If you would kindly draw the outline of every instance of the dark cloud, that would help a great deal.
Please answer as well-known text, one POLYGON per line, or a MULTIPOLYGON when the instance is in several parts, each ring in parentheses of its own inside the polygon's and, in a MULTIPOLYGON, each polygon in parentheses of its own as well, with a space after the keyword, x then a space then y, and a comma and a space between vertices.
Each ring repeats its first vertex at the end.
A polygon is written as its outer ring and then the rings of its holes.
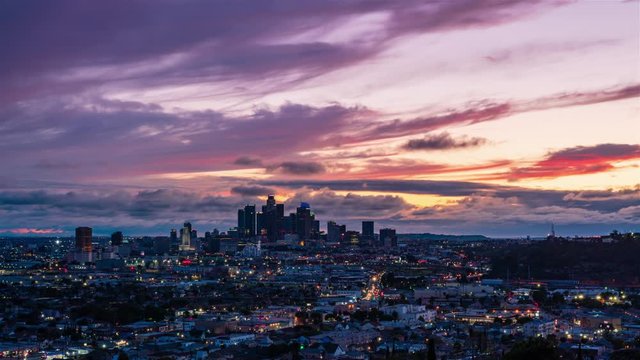
POLYGON ((467 137, 453 138, 447 131, 439 134, 426 135, 422 138, 409 140, 403 147, 404 149, 411 150, 442 150, 475 147, 486 144, 487 140, 483 138, 475 137, 467 137))
POLYGON ((619 190, 584 191, 571 191, 534 189, 512 186, 505 186, 483 183, 455 181, 409 180, 379 180, 361 179, 359 180, 306 181, 297 180, 293 181, 273 180, 260 181, 261 185, 297 190, 302 189, 350 192, 365 191, 395 193, 435 195, 439 196, 473 198, 477 197, 499 199, 506 201, 515 199, 519 202, 535 208, 554 207, 579 208, 607 213, 614 212, 636 205, 640 200, 640 186, 619 190))
POLYGON ((73 212, 78 212, 78 215, 92 215, 109 217, 116 214, 124 213, 134 217, 150 217, 159 215, 169 209, 176 212, 211 211, 228 210, 230 206, 234 204, 229 198, 203 195, 192 192, 166 189, 148 190, 135 192, 115 191, 108 192, 78 191, 61 192, 31 191, 0 192, 0 201, 5 211, 12 211, 34 206, 40 210, 47 208, 54 211, 73 212))
POLYGON ((261 167, 262 165, 262 160, 258 158, 255 158, 247 156, 243 156, 236 159, 235 159, 233 163, 237 165, 248 166, 254 166, 261 167))
MULTIPOLYGON (((417 231, 480 232, 488 234, 523 234, 530 229, 547 230, 551 222, 581 234, 597 229, 604 232, 614 226, 624 230, 636 230, 640 224, 640 186, 623 190, 573 191, 539 190, 461 182, 411 181, 342 181, 314 183, 309 186, 293 183, 276 183, 272 187, 294 191, 294 195, 286 201, 286 212, 293 211, 300 201, 309 202, 318 219, 324 224, 331 219, 347 223, 352 228, 359 229, 359 221, 374 218, 379 226, 396 226, 403 232, 417 231), (380 191, 462 197, 452 199, 448 204, 422 208, 408 203, 399 196, 389 194, 367 195, 356 193, 360 191, 380 191)), ((64 192, 54 191, 0 191, 0 216, 3 220, 3 229, 48 229, 65 230, 68 235, 75 226, 86 225, 94 227, 99 234, 107 234, 115 228, 138 234, 163 234, 185 220, 190 220, 202 231, 217 227, 223 229, 234 226, 236 210, 247 202, 242 196, 257 196, 256 203, 260 203, 271 189, 262 184, 248 184, 231 190, 232 196, 205 195, 195 192, 167 189, 132 191, 97 191, 90 188, 64 192)))
POLYGON ((324 173, 326 170, 325 166, 320 163, 316 162, 306 162, 302 161, 296 162, 292 161, 288 161, 278 164, 269 166, 267 169, 272 172, 279 172, 284 174, 301 175, 312 175, 324 173))
POLYGON ((313 190, 328 189, 336 191, 361 191, 384 192, 391 192, 417 194, 430 194, 446 196, 465 196, 484 191, 490 191, 501 188, 500 186, 488 184, 480 183, 457 181, 404 180, 380 180, 361 179, 357 180, 328 180, 324 181, 310 180, 267 180, 259 182, 266 186, 282 187, 294 189, 308 188, 313 190))
POLYGON ((272 194, 275 194, 275 190, 271 188, 267 187, 259 186, 236 186, 231 188, 231 193, 243 196, 248 196, 253 197, 260 196, 264 196, 272 194))
POLYGON ((339 195, 332 191, 322 191, 311 193, 304 191, 300 191, 287 201, 287 205, 291 207, 297 206, 301 202, 306 202, 310 204, 313 212, 316 213, 317 218, 324 222, 331 220, 344 221, 356 219, 383 219, 396 216, 399 213, 413 208, 414 206, 407 203, 401 197, 389 195, 361 195, 350 193, 343 195, 339 195))
POLYGON ((458 225, 458 229, 471 228, 492 228, 497 232, 508 233, 508 229, 517 229, 512 234, 524 235, 525 229, 534 225, 542 226, 548 229, 551 223, 563 225, 567 230, 572 228, 573 234, 585 234, 597 228, 604 233, 611 231, 613 224, 622 225, 625 230, 632 230, 640 225, 640 214, 637 210, 637 206, 627 206, 620 202, 618 207, 607 210, 597 206, 578 206, 585 205, 559 200, 545 204, 538 201, 530 202, 530 197, 513 196, 503 197, 493 194, 470 196, 446 206, 436 206, 419 209, 411 213, 411 217, 422 220, 427 224, 438 227, 452 228, 458 225))

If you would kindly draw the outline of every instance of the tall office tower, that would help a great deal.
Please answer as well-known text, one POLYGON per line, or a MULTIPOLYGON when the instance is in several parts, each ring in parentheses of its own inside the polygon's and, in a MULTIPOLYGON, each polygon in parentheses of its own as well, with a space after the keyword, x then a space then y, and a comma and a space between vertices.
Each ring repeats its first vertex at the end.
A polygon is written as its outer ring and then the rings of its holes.
POLYGON ((338 232, 340 235, 340 241, 341 243, 344 239, 345 235, 347 232, 347 225, 343 225, 338 225, 339 230, 338 232))
POLYGON ((385 229, 380 229, 380 238, 379 240, 381 244, 382 245, 386 247, 397 247, 397 238, 396 231, 395 229, 387 228, 383 228, 385 229))
POLYGON ((271 208, 276 206, 276 201, 274 195, 268 195, 268 198, 266 202, 266 206, 271 208))
POLYGON ((340 227, 337 225, 335 221, 328 221, 327 226, 327 242, 332 243, 336 243, 340 241, 340 227))
POLYGON ((88 227, 77 227, 75 230, 75 242, 77 251, 86 252, 92 252, 92 228, 88 227))
POLYGON ((276 204, 276 215, 277 219, 276 224, 277 230, 276 228, 277 235, 275 239, 280 240, 284 239, 284 235, 286 232, 285 220, 284 211, 284 204, 276 204))
POLYGON ((267 231, 266 227, 265 226, 265 217, 263 212, 258 212, 256 215, 256 231, 258 236, 266 235, 267 231))
POLYGON ((294 213, 290 213, 289 215, 283 218, 283 229, 285 234, 294 234, 297 232, 295 231, 296 225, 296 214, 294 213))
POLYGON ((205 243, 205 250, 209 253, 216 253, 220 251, 220 243, 221 235, 217 234, 216 235, 212 235, 205 243))
POLYGON ((183 228, 181 232, 181 245, 179 246, 179 250, 182 251, 188 251, 192 250, 191 241, 191 228, 190 230, 191 224, 189 223, 185 223, 183 228))
POLYGON ((114 246, 118 246, 122 245, 123 241, 123 233, 120 231, 118 231, 111 234, 111 245, 114 246))
POLYGON ((220 247, 219 233, 215 228, 213 232, 205 232, 204 243, 204 250, 208 253, 215 253, 219 251, 220 247))
POLYGON ((296 232, 300 240, 310 239, 312 232, 313 224, 315 217, 311 212, 310 206, 308 203, 302 202, 300 206, 296 209, 295 220, 296 232))
POLYGON ((277 204, 274 195, 269 195, 265 205, 262 206, 262 220, 257 229, 264 229, 269 242, 273 242, 283 238, 285 232, 283 228, 284 204, 277 204))
POLYGON ((363 221, 362 224, 362 234, 361 239, 364 244, 373 245, 374 239, 374 222, 372 221, 363 221))
POLYGON ((311 238, 315 240, 318 240, 320 237, 320 222, 319 220, 315 220, 315 215, 313 215, 314 219, 312 223, 311 238))
POLYGON ((255 205, 246 205, 244 208, 244 215, 245 237, 252 237, 256 235, 256 209, 255 205))
POLYGON ((192 242, 196 241, 198 237, 197 232, 198 231, 194 229, 192 230, 191 230, 190 234, 190 238, 192 242))
POLYGON ((244 209, 239 209, 237 213, 237 229, 239 237, 244 237, 245 231, 245 214, 244 209))
POLYGON ((170 234, 170 240, 172 244, 174 244, 178 242, 177 231, 176 229, 171 229, 170 234))

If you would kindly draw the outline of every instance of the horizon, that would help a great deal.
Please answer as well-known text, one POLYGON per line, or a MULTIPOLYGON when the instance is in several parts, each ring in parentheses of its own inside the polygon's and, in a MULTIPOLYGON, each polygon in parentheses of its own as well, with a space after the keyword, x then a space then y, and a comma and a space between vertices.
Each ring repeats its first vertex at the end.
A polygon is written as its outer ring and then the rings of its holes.
POLYGON ((76 226, 89 226, 102 233, 165 235, 189 218, 200 232, 235 227, 234 212, 245 203, 261 205, 270 192, 290 210, 301 202, 309 202, 324 230, 329 219, 360 231, 360 220, 373 220, 377 228, 396 228, 399 233, 468 234, 498 238, 546 236, 553 222, 557 233, 576 236, 640 231, 640 101, 640 1, 575 2, 555 1, 347 2, 283 2, 137 2, 24 1, 0 3, 3 30, 0 39, 0 167, 0 237, 71 235, 76 226))

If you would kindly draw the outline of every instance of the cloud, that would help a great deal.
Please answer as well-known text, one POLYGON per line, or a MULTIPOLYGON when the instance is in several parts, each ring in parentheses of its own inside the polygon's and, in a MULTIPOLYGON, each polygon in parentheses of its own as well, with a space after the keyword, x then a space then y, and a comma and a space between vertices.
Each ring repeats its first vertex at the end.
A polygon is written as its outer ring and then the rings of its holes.
POLYGON ((319 171, 321 166, 298 164, 294 161, 281 161, 305 149, 325 146, 333 142, 322 135, 334 130, 340 131, 370 112, 365 109, 335 105, 321 107, 287 104, 272 110, 263 108, 247 115, 232 117, 211 111, 173 113, 123 110, 116 104, 112 107, 103 101, 100 108, 73 106, 57 103, 39 104, 44 108, 15 106, 0 112, 0 120, 3 130, 0 134, 0 151, 11 156, 3 157, 2 164, 14 168, 14 173, 27 178, 49 173, 49 178, 60 176, 66 180, 75 176, 131 175, 235 169, 233 165, 256 166, 262 162, 261 158, 281 159, 279 170, 286 172, 319 171), (34 164, 34 159, 41 158, 43 146, 47 148, 46 158, 34 164), (238 158, 239 153, 247 154, 238 158), (64 172, 59 169, 65 165, 64 172))
MULTIPOLYGON (((0 216, 7 220, 2 224, 9 227, 1 232, 10 232, 10 229, 27 229, 26 224, 37 223, 49 226, 41 228, 39 234, 45 234, 46 229, 55 229, 55 234, 63 232, 70 234, 76 226, 84 225, 93 227, 96 234, 107 234, 117 229, 136 234, 163 234, 188 219, 201 231, 216 227, 224 229, 235 225, 235 211, 246 203, 244 196, 257 196, 264 197, 273 191, 265 187, 253 185, 235 187, 231 189, 232 196, 221 196, 205 195, 194 192, 164 189, 137 191, 105 191, 81 190, 66 192, 44 191, 0 191, 0 216)), ((413 208, 398 196, 382 195, 369 196, 352 194, 340 195, 330 191, 309 192, 298 191, 286 201, 286 211, 294 211, 301 201, 310 202, 319 219, 324 222, 330 218, 347 219, 370 216, 383 218, 413 208)), ((14 230, 13 234, 27 234, 25 230, 14 230)), ((37 229, 30 232, 35 235, 37 229)))
MULTIPOLYGON (((383 114, 358 106, 349 107, 338 104, 315 106, 288 103, 274 109, 260 108, 249 114, 232 116, 213 111, 171 112, 137 103, 112 101, 99 98, 90 98, 68 105, 64 100, 17 104, 0 109, 0 151, 7 155, 2 161, 4 166, 12 169, 12 176, 24 178, 46 177, 52 179, 57 177, 67 179, 81 177, 85 179, 101 178, 114 175, 145 175, 163 173, 213 171, 237 169, 232 165, 257 166, 259 161, 275 164, 286 163, 281 168, 272 164, 271 169, 290 174, 321 173, 321 165, 296 166, 301 152, 328 149, 338 150, 367 142, 396 138, 450 126, 458 126, 494 120, 525 111, 534 111, 545 107, 611 101, 640 95, 636 86, 597 91, 590 93, 561 94, 530 101, 500 103, 481 101, 467 107, 427 116, 402 120, 386 120, 383 114), (42 147, 47 149, 46 159, 42 157, 42 147)), ((438 172, 431 164, 415 164, 428 173, 438 172)), ((441 171, 449 171, 449 167, 441 167, 441 171)), ((436 143, 438 139, 432 139, 429 144, 436 143)), ((466 139, 472 144, 477 140, 466 139)))
POLYGON ((503 199, 514 199, 535 208, 554 206, 572 208, 580 208, 603 212, 612 212, 635 205, 640 199, 640 186, 631 187, 618 190, 590 190, 578 191, 535 189, 476 182, 424 180, 387 180, 356 179, 352 180, 303 181, 299 180, 265 180, 258 182, 264 186, 269 186, 297 191, 307 189, 315 191, 365 192, 395 193, 432 195, 444 197, 487 197, 503 199))
POLYGON ((63 1, 54 5, 33 1, 1 4, 0 13, 6 21, 0 39, 0 82, 12 89, 1 93, 0 100, 10 102, 36 96, 80 92, 108 82, 122 88, 175 85, 244 80, 249 81, 270 77, 270 84, 285 86, 367 60, 385 50, 394 40, 407 35, 496 25, 511 21, 555 6, 559 3, 534 3, 522 0, 488 1, 425 2, 416 0, 391 3, 385 1, 321 2, 280 1, 276 4, 268 2, 257 5, 250 1, 194 1, 184 3, 132 1, 125 3, 83 3, 76 1, 63 1), (345 43, 321 37, 323 28, 347 29, 351 20, 385 13, 380 25, 369 29, 370 38, 357 38, 345 43))
POLYGON ((420 132, 428 132, 450 126, 462 126, 497 120, 521 113, 558 108, 582 105, 588 105, 640 97, 640 85, 635 84, 587 92, 566 92, 530 100, 512 101, 496 101, 488 99, 479 100, 462 107, 444 112, 422 116, 411 119, 397 119, 381 122, 363 124, 357 134, 349 135, 344 135, 342 141, 346 143, 355 143, 375 140, 388 139, 411 135, 420 132))
POLYGON ((450 228, 461 227, 482 228, 484 224, 491 224, 491 228, 507 233, 506 229, 520 229, 520 236, 525 234, 521 232, 532 225, 538 225, 548 228, 551 223, 564 225, 566 229, 572 228, 575 233, 589 233, 589 226, 597 225, 601 232, 611 231, 613 224, 621 225, 626 229, 633 229, 640 225, 640 214, 627 204, 621 203, 617 206, 607 210, 597 206, 590 206, 586 203, 580 204, 559 199, 543 202, 529 201, 531 197, 523 196, 501 196, 497 194, 477 194, 444 206, 434 206, 416 210, 410 215, 432 226, 450 228))
POLYGON ((360 220, 374 219, 379 226, 395 226, 401 231, 476 232, 491 234, 522 234, 533 229, 539 234, 545 234, 551 221, 577 233, 609 230, 613 227, 632 230, 640 225, 640 212, 637 205, 640 200, 640 185, 621 190, 577 191, 544 190, 466 182, 381 180, 346 180, 329 182, 299 181, 294 182, 268 181, 232 187, 231 196, 209 195, 196 192, 167 189, 152 189, 136 191, 117 191, 97 190, 91 187, 69 191, 0 191, 0 214, 5 229, 33 228, 29 224, 38 224, 37 229, 52 229, 70 234, 76 226, 86 225, 94 228, 96 234, 108 234, 116 229, 131 234, 164 234, 186 220, 191 220, 200 231, 210 230, 216 227, 223 230, 235 225, 235 211, 246 203, 246 196, 263 198, 268 193, 294 193, 285 201, 287 213, 294 210, 300 201, 309 202, 317 217, 324 225, 329 219, 347 223, 349 227, 358 229, 360 220), (397 194, 428 194, 453 198, 439 206, 421 207, 409 203, 397 194), (379 195, 368 195, 378 191, 379 195))
POLYGON ((275 190, 271 188, 267 187, 259 186, 235 186, 230 189, 232 194, 237 194, 237 195, 254 197, 259 196, 264 196, 272 194, 275 194, 275 190))
POLYGON ((297 205, 301 202, 306 202, 310 204, 313 212, 316 213, 316 220, 320 220, 324 223, 329 220, 345 221, 356 219, 382 219, 393 217, 402 212, 412 209, 413 206, 404 201, 401 197, 393 195, 363 195, 348 193, 345 195, 339 195, 332 191, 325 190, 311 193, 306 191, 300 191, 286 201, 291 206, 297 205))
POLYGON ((502 187, 489 184, 458 181, 411 180, 384 180, 380 179, 374 180, 363 178, 361 179, 341 180, 268 180, 258 182, 265 186, 281 187, 285 188, 296 189, 308 188, 313 190, 328 189, 335 191, 360 191, 383 192, 389 192, 413 194, 429 194, 447 196, 466 196, 477 192, 484 191, 495 190, 502 187))
POLYGON ((59 229, 43 228, 45 229, 37 228, 12 228, 10 229, 0 229, 0 233, 7 233, 17 235, 50 235, 61 234, 65 232, 59 229))
POLYGON ((32 223, 54 224, 58 227, 68 229, 81 225, 96 226, 100 228, 111 228, 120 226, 148 228, 161 224, 174 226, 187 218, 209 224, 213 221, 227 222, 231 213, 243 202, 238 198, 209 195, 170 189, 131 191, 99 191, 83 190, 63 192, 45 191, 8 191, 0 192, 0 214, 7 223, 15 221, 16 228, 32 223))
POLYGON ((481 103, 473 105, 467 108, 457 109, 442 113, 406 120, 397 119, 380 123, 370 124, 362 129, 361 133, 355 135, 351 142, 358 142, 394 138, 403 136, 412 135, 418 132, 426 132, 452 125, 466 125, 499 119, 513 114, 512 104, 506 103, 497 103, 481 101, 481 103))
POLYGON ((316 162, 306 162, 300 161, 298 162, 290 161, 285 162, 267 167, 268 171, 294 175, 312 175, 324 173, 326 170, 325 166, 320 163, 316 162))
POLYGON ((615 101, 640 97, 640 84, 630 84, 625 86, 618 86, 613 88, 590 91, 581 91, 561 93, 528 101, 521 102, 516 110, 523 112, 583 105, 589 105, 607 102, 615 101))
POLYGON ((559 42, 529 43, 518 46, 492 52, 483 57, 485 61, 494 64, 504 65, 510 63, 518 63, 535 61, 541 59, 547 60, 551 57, 571 53, 583 53, 588 50, 615 45, 619 43, 619 40, 613 39, 599 39, 601 40, 585 41, 559 42))
POLYGON ((475 137, 467 137, 453 138, 447 131, 439 134, 426 135, 422 138, 410 140, 402 147, 407 150, 442 150, 475 147, 486 144, 487 140, 483 138, 475 137))
POLYGON ((628 144, 613 144, 610 143, 591 146, 581 146, 564 149, 548 153, 545 158, 528 167, 520 167, 512 169, 509 173, 504 175, 510 180, 517 180, 535 178, 554 178, 566 176, 589 174, 609 171, 615 168, 615 163, 627 160, 640 159, 640 145, 628 144))
POLYGON ((232 162, 236 165, 248 166, 252 166, 261 167, 262 165, 262 160, 258 158, 254 158, 247 156, 243 156, 236 159, 232 162))

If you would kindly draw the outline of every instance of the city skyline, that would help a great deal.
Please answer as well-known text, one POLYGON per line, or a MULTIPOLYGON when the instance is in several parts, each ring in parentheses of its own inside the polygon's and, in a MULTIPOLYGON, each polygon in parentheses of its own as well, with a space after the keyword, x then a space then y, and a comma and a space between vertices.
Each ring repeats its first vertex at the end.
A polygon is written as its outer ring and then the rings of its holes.
POLYGON ((640 125, 640 22, 638 1, 459 1, 445 2, 242 2, 147 3, 7 2, 0 5, 4 30, 0 35, 0 167, 0 236, 43 235, 72 236, 77 226, 87 226, 102 236, 120 230, 126 235, 161 235, 189 220, 201 231, 234 227, 237 210, 247 204, 263 204, 270 193, 291 212, 302 202, 309 203, 324 229, 330 219, 357 231, 364 220, 405 233, 479 234, 498 237, 547 235, 553 222, 556 232, 569 236, 640 230, 640 125))

